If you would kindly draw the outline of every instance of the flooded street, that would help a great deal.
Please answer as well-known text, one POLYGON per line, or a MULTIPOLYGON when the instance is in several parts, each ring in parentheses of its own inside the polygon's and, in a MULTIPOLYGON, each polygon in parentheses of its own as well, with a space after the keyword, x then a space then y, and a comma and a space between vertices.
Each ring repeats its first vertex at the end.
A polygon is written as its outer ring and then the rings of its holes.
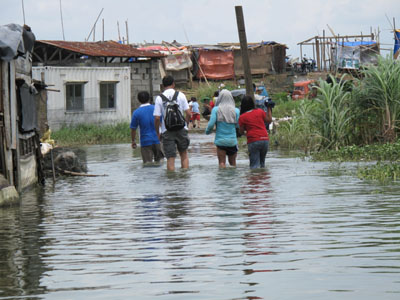
POLYGON ((49 178, 44 189, 30 191, 24 194, 21 206, 0 209, 0 299, 227 299, 400 299, 400 185, 380 186, 339 172, 329 163, 315 163, 287 156, 277 150, 267 154, 266 170, 250 171, 245 153, 241 151, 236 169, 219 170, 212 136, 191 135, 190 170, 167 173, 165 164, 161 166, 143 167, 139 150, 133 152, 129 144, 84 147, 89 173, 108 175, 103 177, 72 177, 57 180, 55 186, 49 178))

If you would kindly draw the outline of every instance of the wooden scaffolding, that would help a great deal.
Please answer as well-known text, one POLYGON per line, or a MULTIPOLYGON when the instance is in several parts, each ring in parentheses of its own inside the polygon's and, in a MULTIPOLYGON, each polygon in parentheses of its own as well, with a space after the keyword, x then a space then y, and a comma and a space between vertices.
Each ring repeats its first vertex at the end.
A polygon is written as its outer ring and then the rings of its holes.
POLYGON ((378 37, 377 43, 379 44, 379 36, 371 32, 370 34, 366 35, 361 33, 360 35, 348 35, 342 36, 333 34, 332 36, 325 36, 325 29, 322 36, 315 36, 308 39, 297 44, 300 45, 300 60, 303 56, 303 46, 313 46, 313 58, 316 62, 317 70, 320 71, 332 71, 333 52, 333 48, 341 43, 348 42, 352 39, 355 41, 362 41, 366 40, 371 41, 375 40, 375 37, 378 37))

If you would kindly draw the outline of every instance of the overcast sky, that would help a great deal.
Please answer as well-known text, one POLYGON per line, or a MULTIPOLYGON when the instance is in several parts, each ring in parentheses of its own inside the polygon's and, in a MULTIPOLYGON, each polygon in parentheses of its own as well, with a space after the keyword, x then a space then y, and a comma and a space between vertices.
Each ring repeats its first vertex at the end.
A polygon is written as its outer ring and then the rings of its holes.
MULTIPOLYGON (((273 41, 285 44, 289 47, 287 53, 294 57, 299 56, 300 51, 297 43, 317 35, 322 35, 324 29, 326 35, 331 35, 327 23, 335 34, 343 35, 366 34, 380 30, 381 43, 389 44, 381 47, 393 49, 393 36, 391 23, 396 17, 396 27, 400 28, 400 0, 241 0, 90 0, 61 0, 65 39, 71 41, 84 41, 88 36, 102 8, 104 8, 96 27, 96 40, 102 40, 102 19, 105 24, 104 36, 106 40, 118 40, 118 21, 121 36, 126 37, 126 21, 128 22, 129 42, 134 43, 146 41, 151 42, 171 41, 176 40, 181 43, 202 44, 213 44, 221 42, 239 42, 235 11, 235 6, 241 5, 243 9, 248 42, 273 41)), ((25 20, 39 40, 63 40, 60 9, 60 0, 0 0, 2 7, 0 11, 0 25, 12 23, 24 24, 22 2, 25 9, 25 20)), ((303 50, 312 57, 312 47, 303 50)))

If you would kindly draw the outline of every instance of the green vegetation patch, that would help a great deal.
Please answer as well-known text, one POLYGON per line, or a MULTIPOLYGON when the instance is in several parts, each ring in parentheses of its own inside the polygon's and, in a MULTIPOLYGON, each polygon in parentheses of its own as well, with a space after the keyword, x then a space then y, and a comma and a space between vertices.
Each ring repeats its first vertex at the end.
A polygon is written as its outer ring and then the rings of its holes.
POLYGON ((129 123, 120 123, 113 125, 88 125, 82 124, 75 127, 64 127, 59 130, 54 132, 52 136, 58 146, 74 146, 85 145, 102 144, 125 143, 130 143, 131 140, 129 123))
POLYGON ((383 163, 379 162, 373 166, 367 166, 358 168, 357 174, 360 179, 375 180, 382 182, 393 181, 397 181, 400 177, 400 163, 383 163))
POLYGON ((312 155, 313 160, 318 161, 336 161, 340 162, 345 161, 398 161, 400 157, 400 139, 394 143, 376 144, 361 146, 347 146, 343 147, 338 150, 327 150, 316 153, 312 155))

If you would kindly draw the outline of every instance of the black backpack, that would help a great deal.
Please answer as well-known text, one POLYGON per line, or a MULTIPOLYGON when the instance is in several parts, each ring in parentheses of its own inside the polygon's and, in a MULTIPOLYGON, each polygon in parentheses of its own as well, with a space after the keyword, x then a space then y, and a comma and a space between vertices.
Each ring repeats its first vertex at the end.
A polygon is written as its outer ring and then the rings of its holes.
POLYGON ((166 129, 172 131, 177 131, 185 127, 185 120, 177 102, 177 98, 179 93, 179 91, 175 91, 175 94, 174 94, 172 99, 170 101, 165 95, 161 94, 160 95, 161 99, 162 97, 164 108, 165 108, 164 121, 166 129))

